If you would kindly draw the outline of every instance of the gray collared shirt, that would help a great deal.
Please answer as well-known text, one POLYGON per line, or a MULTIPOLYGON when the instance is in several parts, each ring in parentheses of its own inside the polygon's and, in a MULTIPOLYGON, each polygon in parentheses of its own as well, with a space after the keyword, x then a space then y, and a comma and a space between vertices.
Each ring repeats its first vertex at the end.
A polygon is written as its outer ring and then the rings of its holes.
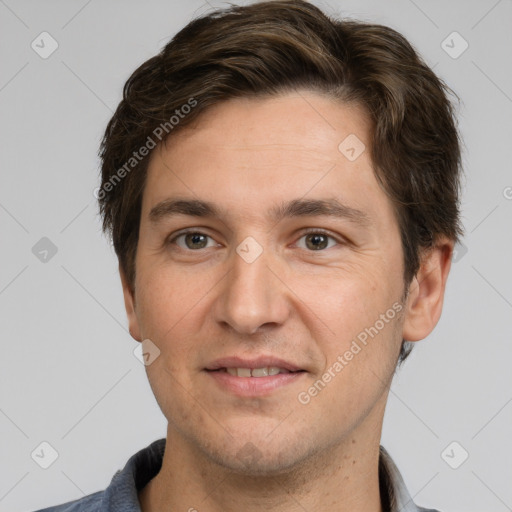
MULTIPOLYGON (((138 496, 138 491, 142 489, 160 470, 162 463, 166 439, 159 439, 135 454, 130 458, 122 470, 117 471, 108 487, 104 490, 67 503, 43 509, 36 512, 141 512, 138 496)), ((385 449, 380 446, 379 477, 384 510, 391 512, 439 512, 433 509, 422 508, 415 505, 396 466, 385 449)))

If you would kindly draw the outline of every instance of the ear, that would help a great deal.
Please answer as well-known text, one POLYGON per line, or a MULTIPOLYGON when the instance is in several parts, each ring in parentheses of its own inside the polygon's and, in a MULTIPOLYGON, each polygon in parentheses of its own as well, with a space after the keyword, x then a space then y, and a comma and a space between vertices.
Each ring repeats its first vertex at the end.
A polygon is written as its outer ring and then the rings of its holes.
POLYGON ((429 335, 436 325, 441 315, 447 278, 450 270, 454 244, 451 240, 444 238, 436 243, 434 247, 427 249, 421 256, 420 269, 409 285, 409 293, 406 302, 406 314, 403 326, 403 339, 407 341, 420 341, 429 335))
POLYGON ((135 309, 135 303, 134 292, 129 285, 125 274, 120 265, 119 270, 123 291, 125 308, 129 324, 129 331, 131 336, 137 341, 142 341, 138 320, 135 309))

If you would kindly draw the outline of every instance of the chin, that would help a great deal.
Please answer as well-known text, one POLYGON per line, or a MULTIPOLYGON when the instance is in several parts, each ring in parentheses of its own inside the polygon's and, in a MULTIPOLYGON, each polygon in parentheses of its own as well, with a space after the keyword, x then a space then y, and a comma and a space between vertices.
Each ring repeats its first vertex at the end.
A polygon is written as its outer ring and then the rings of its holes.
POLYGON ((217 464, 237 474, 245 476, 264 477, 283 475, 298 469, 312 454, 299 443, 293 443, 288 445, 281 439, 276 445, 263 440, 246 441, 240 440, 237 444, 233 443, 222 451, 209 452, 208 456, 217 464))

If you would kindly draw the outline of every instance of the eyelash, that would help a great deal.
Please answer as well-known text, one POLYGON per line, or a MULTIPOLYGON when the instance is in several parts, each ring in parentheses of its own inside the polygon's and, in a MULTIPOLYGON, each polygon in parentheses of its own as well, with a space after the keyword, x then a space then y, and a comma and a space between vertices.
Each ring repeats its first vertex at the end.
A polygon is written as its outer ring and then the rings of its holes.
MULTIPOLYGON (((301 235, 298 240, 299 240, 308 235, 312 234, 316 234, 325 236, 335 241, 337 245, 344 245, 347 243, 334 236, 329 232, 322 229, 314 228, 310 228, 305 231, 301 235)), ((198 234, 203 235, 213 240, 211 236, 204 233, 196 229, 191 229, 178 233, 175 237, 169 238, 165 245, 175 244, 177 239, 188 234, 198 234)), ((198 252, 203 249, 184 249, 178 246, 181 250, 189 252, 198 252)), ((304 249, 310 252, 324 252, 328 248, 316 251, 304 249)))

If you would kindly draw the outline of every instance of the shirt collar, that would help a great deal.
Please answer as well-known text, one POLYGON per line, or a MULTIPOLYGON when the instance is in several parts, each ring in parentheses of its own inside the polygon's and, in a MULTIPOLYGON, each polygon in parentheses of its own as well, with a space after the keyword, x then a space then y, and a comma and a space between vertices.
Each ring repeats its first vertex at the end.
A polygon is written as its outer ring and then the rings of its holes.
POLYGON ((388 497, 388 508, 389 512, 419 512, 426 509, 421 509, 416 506, 408 491, 404 481, 397 467, 389 454, 383 446, 380 446, 379 471, 379 478, 381 493, 383 498, 388 497))

